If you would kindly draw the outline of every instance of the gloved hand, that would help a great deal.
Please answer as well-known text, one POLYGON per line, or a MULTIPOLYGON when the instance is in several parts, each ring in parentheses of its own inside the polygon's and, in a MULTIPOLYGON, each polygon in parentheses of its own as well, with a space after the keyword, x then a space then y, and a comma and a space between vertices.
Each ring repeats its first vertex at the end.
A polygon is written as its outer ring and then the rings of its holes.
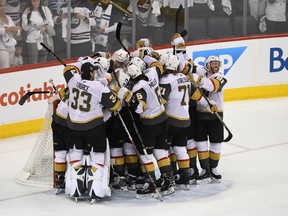
POLYGON ((181 51, 181 52, 186 51, 186 47, 185 42, 182 36, 178 33, 176 33, 171 39, 171 45, 175 47, 176 52, 181 51))
POLYGON ((217 112, 218 108, 216 102, 215 102, 212 100, 210 100, 210 106, 209 103, 207 107, 206 105, 207 110, 212 113, 213 113, 217 112))
POLYGON ((210 113, 215 114, 213 113, 217 112, 218 108, 216 102, 212 101, 214 100, 209 100, 209 102, 211 105, 211 106, 209 105, 206 99, 202 96, 200 100, 199 99, 199 103, 203 106, 206 107, 206 108, 210 113))
POLYGON ((120 99, 121 99, 125 100, 128 104, 129 103, 132 97, 132 92, 125 87, 121 87, 121 89, 120 87, 117 93, 117 97, 120 99))

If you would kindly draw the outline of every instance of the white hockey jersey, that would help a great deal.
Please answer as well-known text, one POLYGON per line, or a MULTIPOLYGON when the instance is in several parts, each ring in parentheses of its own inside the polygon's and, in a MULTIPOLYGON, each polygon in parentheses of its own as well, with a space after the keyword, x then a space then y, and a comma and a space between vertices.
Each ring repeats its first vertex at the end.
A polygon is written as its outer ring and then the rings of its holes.
MULTIPOLYGON (((91 39, 91 28, 92 26, 96 26, 96 22, 95 17, 92 12, 88 8, 84 7, 75 7, 73 10, 71 7, 71 13, 72 11, 71 18, 71 44, 78 44, 86 42, 89 42, 91 39), (88 24, 83 20, 80 19, 75 16, 75 13, 79 13, 84 16, 89 18, 89 22, 88 24)), ((67 40, 67 18, 63 19, 62 20, 62 36, 66 42, 67 40)), ((66 5, 60 9, 59 14, 60 15, 64 13, 67 13, 67 7, 66 5)), ((58 20, 57 19, 58 16, 55 16, 54 20, 58 20)))
POLYGON ((141 80, 134 85, 132 90, 133 96, 132 103, 136 104, 139 103, 135 111, 140 115, 140 119, 143 124, 148 125, 153 125, 158 124, 162 122, 167 119, 167 115, 162 101, 159 84, 159 76, 156 68, 154 67, 146 69, 145 74, 149 81, 141 80))
POLYGON ((161 77, 160 81, 161 93, 162 97, 167 101, 165 105, 166 112, 168 116, 168 123, 175 126, 180 127, 188 127, 190 124, 189 111, 188 113, 191 88, 191 83, 185 75, 181 73, 173 74, 171 73, 161 77))
POLYGON ((96 80, 91 81, 89 80, 82 80, 81 76, 77 73, 73 75, 73 74, 69 68, 64 70, 64 77, 68 85, 69 91, 70 91, 67 124, 72 130, 81 130, 81 131, 90 129, 100 124, 104 123, 103 116, 104 118, 103 110, 103 106, 111 110, 117 110, 120 106, 120 100, 113 94, 111 92, 107 86, 105 86, 100 82, 96 80))

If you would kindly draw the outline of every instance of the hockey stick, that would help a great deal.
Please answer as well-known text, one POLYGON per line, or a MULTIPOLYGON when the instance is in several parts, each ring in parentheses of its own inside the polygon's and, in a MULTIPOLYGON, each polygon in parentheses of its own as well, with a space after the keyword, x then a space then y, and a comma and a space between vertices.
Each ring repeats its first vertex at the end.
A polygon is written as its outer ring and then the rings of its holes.
MULTIPOLYGON (((114 2, 112 1, 109 2, 121 11, 127 14, 128 15, 132 16, 133 15, 132 12, 129 11, 123 8, 114 2)), ((145 23, 145 21, 143 19, 136 15, 136 18, 140 21, 142 22, 140 23, 145 23)))
POLYGON ((176 12, 176 16, 175 23, 176 21, 175 26, 175 32, 178 32, 178 25, 179 15, 182 10, 183 10, 183 6, 181 3, 176 12))
POLYGON ((117 113, 126 132, 128 136, 130 141, 133 146, 138 158, 139 158, 141 164, 144 168, 146 173, 147 173, 148 176, 150 181, 154 184, 155 190, 155 191, 161 202, 163 202, 163 199, 159 191, 156 186, 155 182, 149 173, 147 166, 145 164, 141 158, 141 156, 137 149, 137 147, 127 127, 126 126, 124 121, 119 111, 117 111, 117 113))
MULTIPOLYGON (((124 121, 119 112, 118 113, 119 117, 122 123, 135 150, 139 159, 141 162, 145 170, 145 171, 149 177, 149 180, 153 183, 156 190, 155 190, 161 202, 163 201, 163 199, 156 186, 155 182, 151 176, 148 171, 148 169, 144 162, 142 161, 136 145, 131 136, 126 126, 124 121)), ((148 155, 147 151, 140 134, 132 114, 129 108, 128 104, 124 99, 125 104, 132 122, 134 128, 138 138, 141 144, 144 154, 148 157, 148 155)), ((123 44, 120 37, 121 30, 122 24, 120 21, 117 26, 116 33, 116 38, 117 40, 124 49, 124 50, 128 52, 128 53, 130 57, 130 54, 127 49, 123 44)), ((120 88, 121 86, 119 80, 115 71, 111 72, 113 73, 117 82, 120 88)))
MULTIPOLYGON (((224 142, 228 142, 233 138, 233 134, 232 133, 227 126, 221 117, 217 112, 214 112, 215 115, 222 124, 228 133, 228 136, 222 141, 224 142)), ((201 94, 207 102, 210 107, 213 106, 208 98, 199 87, 198 85, 192 77, 192 82, 194 86, 198 89, 201 94)))
POLYGON ((22 106, 28 99, 31 95, 36 94, 46 94, 51 93, 49 94, 54 93, 56 92, 54 91, 31 91, 33 92, 28 92, 20 98, 19 103, 18 101, 19 105, 20 105, 22 106))
POLYGON ((63 65, 66 67, 66 65, 56 54, 43 43, 42 42, 40 43, 51 55, 63 65))
POLYGON ((130 57, 130 52, 128 50, 124 45, 121 40, 121 35, 120 37, 121 32, 122 24, 121 22, 118 22, 116 30, 116 38, 119 43, 122 47, 128 54, 130 57))

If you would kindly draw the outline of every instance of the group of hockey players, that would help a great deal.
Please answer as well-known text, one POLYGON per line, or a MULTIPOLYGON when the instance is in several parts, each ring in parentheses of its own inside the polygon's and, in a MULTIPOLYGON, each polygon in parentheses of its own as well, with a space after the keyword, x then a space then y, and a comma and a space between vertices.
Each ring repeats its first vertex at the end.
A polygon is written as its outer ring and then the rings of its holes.
POLYGON ((223 87, 227 82, 223 73, 219 72, 221 62, 218 56, 211 56, 206 59, 204 67, 194 65, 187 53, 184 39, 178 32, 170 40, 174 51, 160 54, 153 50, 150 39, 142 38, 136 44, 136 50, 130 53, 122 49, 116 51, 111 55, 106 52, 99 52, 92 56, 80 57, 75 63, 69 64, 64 68, 64 77, 67 83, 67 88, 59 90, 58 98, 55 102, 55 111, 53 115, 52 127, 55 157, 54 161, 55 181, 55 187, 58 193, 64 191, 70 197, 77 199, 87 193, 92 200, 111 196, 111 190, 135 190, 137 197, 147 196, 152 197, 172 194, 179 188, 189 189, 189 185, 202 181, 221 180, 221 175, 217 173, 224 133, 222 123, 214 116, 215 111, 223 118, 223 87), (198 161, 202 169, 198 173, 198 161))

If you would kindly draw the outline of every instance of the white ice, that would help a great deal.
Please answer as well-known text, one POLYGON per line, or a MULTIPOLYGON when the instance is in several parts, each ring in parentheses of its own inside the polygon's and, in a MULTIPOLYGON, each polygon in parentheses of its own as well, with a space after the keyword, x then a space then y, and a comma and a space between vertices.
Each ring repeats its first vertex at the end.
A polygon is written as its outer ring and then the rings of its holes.
POLYGON ((55 196, 49 188, 34 187, 21 185, 15 182, 15 176, 25 165, 38 134, 33 134, 0 140, 0 216, 37 216, 41 215, 50 216, 64 215, 71 216, 101 215, 105 216, 140 215, 154 216, 167 215, 179 215, 200 216, 204 215, 231 216, 245 215, 262 216, 288 216, 288 132, 287 128, 288 118, 288 97, 279 98, 232 102, 225 102, 225 116, 224 120, 234 136, 230 143, 223 143, 222 155, 218 171, 224 176, 221 184, 215 184, 191 186, 191 191, 177 191, 171 196, 163 197, 164 201, 154 200, 137 200, 131 192, 118 194, 114 192, 112 199, 91 205, 86 201, 75 202, 63 196, 55 196))

